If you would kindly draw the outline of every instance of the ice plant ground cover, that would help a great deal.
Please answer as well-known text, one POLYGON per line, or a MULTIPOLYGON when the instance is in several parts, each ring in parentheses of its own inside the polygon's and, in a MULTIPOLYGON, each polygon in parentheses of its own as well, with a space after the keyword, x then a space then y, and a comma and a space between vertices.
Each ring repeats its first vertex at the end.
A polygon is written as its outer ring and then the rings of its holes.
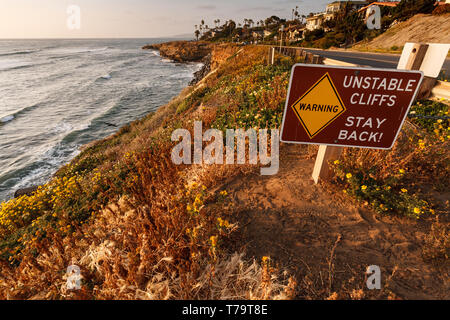
MULTIPOLYGON (((217 69, 195 86, 186 88, 180 95, 158 111, 128 125, 111 137, 87 146, 71 163, 60 169, 52 180, 31 196, 25 196, 2 204, 0 211, 0 298, 93 299, 262 299, 291 298, 306 295, 296 290, 298 282, 267 256, 257 261, 246 260, 242 252, 234 252, 233 235, 243 227, 236 223, 238 213, 227 189, 220 184, 231 177, 251 175, 259 170, 259 166, 249 164, 242 166, 216 165, 178 166, 171 161, 171 151, 174 145, 170 138, 173 130, 185 128, 193 132, 195 121, 202 121, 204 129, 214 128, 226 133, 226 129, 269 129, 280 128, 290 69, 296 61, 286 57, 277 57, 276 65, 266 66, 266 48, 247 46, 235 49, 235 53, 220 63, 217 69), (82 291, 67 291, 65 269, 72 264, 80 265, 82 277, 82 291)), ((393 151, 346 149, 341 159, 335 163, 336 180, 323 186, 331 192, 346 192, 350 201, 354 199, 384 215, 403 216, 421 219, 448 211, 433 195, 449 188, 449 156, 448 121, 414 119, 406 124, 393 151)), ((431 260, 441 259, 448 260, 448 228, 436 224, 427 254, 431 260)), ((420 101, 411 109, 417 113, 448 114, 448 107, 445 103, 420 101)))

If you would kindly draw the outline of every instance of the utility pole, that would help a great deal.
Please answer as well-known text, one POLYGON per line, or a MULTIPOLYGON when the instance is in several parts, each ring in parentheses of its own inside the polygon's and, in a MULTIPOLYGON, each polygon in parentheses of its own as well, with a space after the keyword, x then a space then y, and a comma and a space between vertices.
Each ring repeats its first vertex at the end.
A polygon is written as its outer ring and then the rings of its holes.
POLYGON ((281 25, 280 30, 281 35, 280 36, 280 52, 281 54, 282 47, 283 35, 284 29, 284 25, 281 25))

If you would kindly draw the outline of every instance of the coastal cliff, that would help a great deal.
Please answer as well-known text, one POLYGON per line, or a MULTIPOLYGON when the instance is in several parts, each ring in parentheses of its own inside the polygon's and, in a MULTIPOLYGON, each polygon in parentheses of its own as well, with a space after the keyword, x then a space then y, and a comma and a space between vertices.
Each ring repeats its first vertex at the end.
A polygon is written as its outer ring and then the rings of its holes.
POLYGON ((174 61, 179 62, 201 62, 207 55, 211 53, 212 49, 212 44, 205 42, 179 41, 175 41, 171 42, 156 44, 151 44, 143 46, 142 49, 149 50, 149 49, 158 50, 161 56, 166 57, 174 61))
POLYGON ((203 63, 202 69, 194 73, 194 78, 190 83, 190 85, 195 85, 205 77, 208 73, 217 68, 231 56, 238 51, 239 45, 229 44, 214 44, 206 42, 176 41, 158 44, 151 44, 143 46, 142 49, 147 50, 158 50, 161 56, 172 60, 176 62, 199 62, 203 63))

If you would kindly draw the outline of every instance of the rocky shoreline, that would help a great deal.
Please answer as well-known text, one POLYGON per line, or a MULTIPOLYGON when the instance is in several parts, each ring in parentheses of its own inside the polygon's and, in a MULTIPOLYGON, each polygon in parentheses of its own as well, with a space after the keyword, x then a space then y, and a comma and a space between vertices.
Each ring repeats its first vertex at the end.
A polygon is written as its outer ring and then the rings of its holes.
POLYGON ((212 61, 212 57, 211 54, 208 54, 207 56, 203 58, 203 65, 201 69, 194 73, 194 77, 189 84, 189 86, 192 86, 196 84, 202 80, 211 70, 212 61))
POLYGON ((147 50, 158 50, 161 56, 172 60, 176 62, 199 62, 203 63, 202 69, 194 73, 194 79, 188 84, 191 86, 196 84, 200 81, 211 71, 212 59, 212 52, 213 44, 203 42, 181 41, 170 42, 157 44, 151 44, 143 46, 142 49, 147 50))

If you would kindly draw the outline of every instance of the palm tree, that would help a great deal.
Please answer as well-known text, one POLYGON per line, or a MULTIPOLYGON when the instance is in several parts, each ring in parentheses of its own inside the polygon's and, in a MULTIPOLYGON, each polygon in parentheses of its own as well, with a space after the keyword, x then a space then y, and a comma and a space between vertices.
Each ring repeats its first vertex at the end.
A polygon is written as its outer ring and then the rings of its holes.
POLYGON ((204 30, 205 21, 203 20, 201 20, 201 25, 200 23, 199 29, 202 36, 204 33, 203 29, 204 30))

